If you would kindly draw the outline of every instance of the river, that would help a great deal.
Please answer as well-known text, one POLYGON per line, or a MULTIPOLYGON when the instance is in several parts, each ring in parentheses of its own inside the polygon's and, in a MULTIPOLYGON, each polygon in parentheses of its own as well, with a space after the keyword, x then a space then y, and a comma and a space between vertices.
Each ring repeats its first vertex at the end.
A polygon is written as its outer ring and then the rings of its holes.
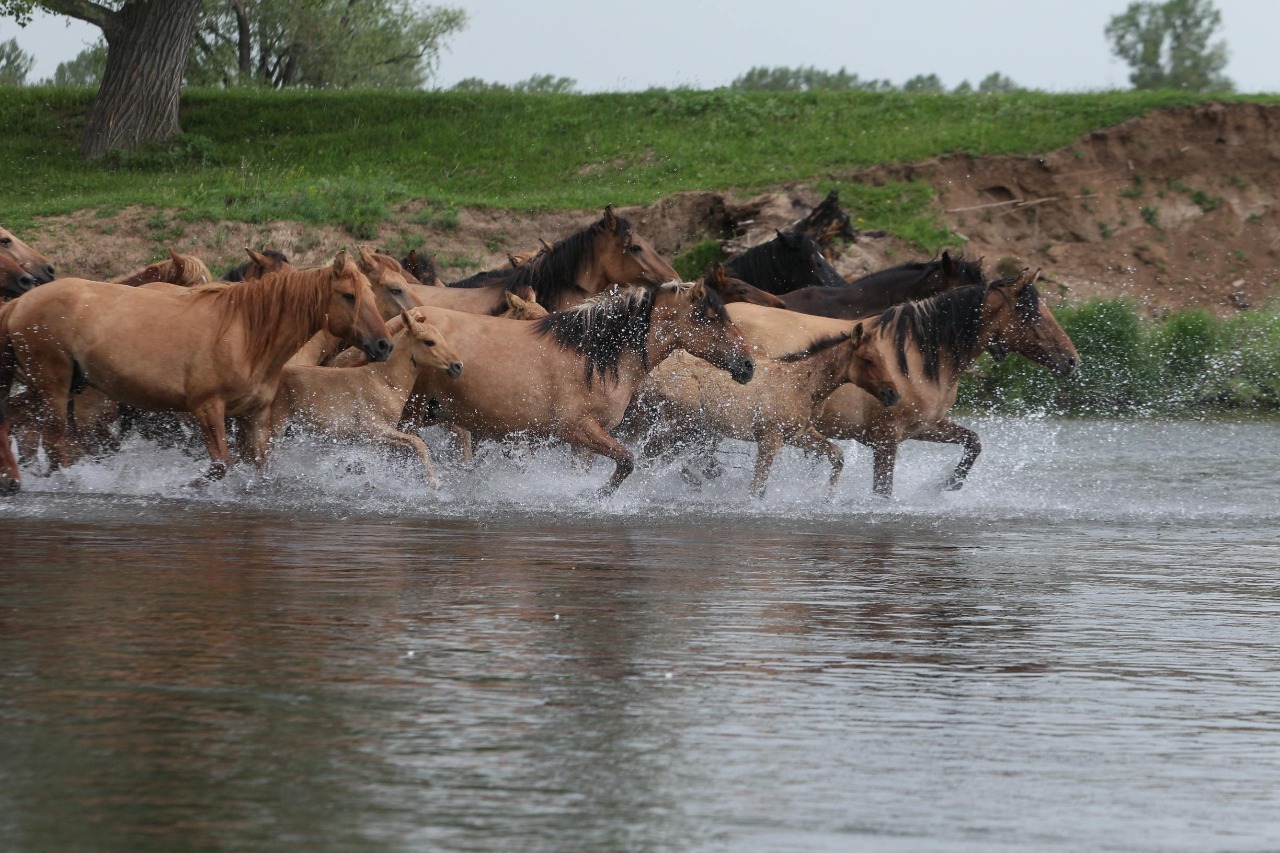
POLYGON ((137 442, 112 459, 26 480, 22 494, 0 500, 0 848, 8 850, 696 850, 703 851, 1274 850, 1280 847, 1280 422, 978 419, 985 451, 964 491, 937 490, 957 450, 908 444, 891 501, 870 496, 869 452, 849 444, 845 477, 833 501, 825 501, 824 466, 789 450, 779 459, 764 501, 749 501, 750 450, 728 445, 726 476, 698 490, 682 481, 679 464, 639 470, 612 499, 593 497, 609 466, 580 470, 561 449, 484 451, 473 470, 439 455, 445 487, 439 495, 372 450, 289 442, 266 480, 239 471, 207 489, 187 486, 204 460, 137 442))

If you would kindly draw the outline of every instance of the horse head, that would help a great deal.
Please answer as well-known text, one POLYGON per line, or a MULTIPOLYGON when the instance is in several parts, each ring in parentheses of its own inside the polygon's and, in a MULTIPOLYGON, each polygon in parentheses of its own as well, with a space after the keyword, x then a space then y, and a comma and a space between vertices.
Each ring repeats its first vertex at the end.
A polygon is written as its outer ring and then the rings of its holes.
POLYGON ((363 350, 370 361, 381 362, 388 358, 392 350, 386 327, 375 302, 368 279, 343 249, 334 258, 328 272, 327 330, 337 337, 363 350))
POLYGON ((732 379, 740 384, 745 384, 753 378, 755 366, 749 348, 740 331, 729 317, 723 301, 715 291, 701 283, 685 284, 676 281, 660 287, 654 297, 655 314, 659 311, 670 317, 674 325, 675 341, 679 347, 729 373, 732 379))
POLYGON ((416 369, 438 368, 454 379, 461 375, 464 363, 454 349, 445 341, 438 328, 415 315, 412 310, 404 310, 401 314, 406 330, 406 345, 411 346, 410 359, 416 369))
POLYGON ((264 246, 262 252, 257 252, 247 247, 245 248, 249 261, 228 273, 224 280, 231 281, 242 281, 259 279, 269 273, 281 272, 292 268, 286 256, 281 252, 264 246))
POLYGON ((525 296, 513 291, 504 291, 507 309, 502 316, 512 319, 527 320, 536 320, 547 316, 549 312, 534 300, 531 288, 525 287, 525 296))
POLYGON ((990 283, 984 303, 984 327, 987 331, 987 351, 1000 360, 1012 350, 1043 366, 1060 379, 1074 374, 1080 362, 1078 352, 1067 334, 1048 309, 1034 283, 1041 277, 1038 269, 1034 275, 1025 270, 1019 275, 990 283))
POLYGON ((4 254, 0 254, 0 301, 18 297, 35 287, 38 283, 36 279, 16 261, 4 254))
POLYGON ((439 277, 433 255, 419 254, 415 248, 409 252, 400 262, 401 267, 423 285, 430 286, 444 286, 443 282, 439 277))
POLYGON ((0 227, 0 255, 6 256, 14 261, 34 279, 37 284, 47 283, 55 279, 55 268, 48 258, 37 252, 6 229, 0 227))
POLYGON ((366 247, 361 247, 358 255, 357 266, 369 281, 379 313, 384 320, 388 320, 409 308, 416 307, 417 303, 410 291, 410 284, 400 263, 390 256, 373 252, 366 247))
POLYGON ((715 291, 725 303, 740 302, 775 308, 786 308, 782 299, 740 279, 729 276, 722 263, 716 263, 708 267, 702 282, 715 291))
POLYGON ((888 363, 876 343, 876 334, 864 332, 863 323, 858 322, 850 332, 850 356, 845 380, 854 384, 876 398, 886 407, 896 404, 901 396, 888 363))
POLYGON ((637 234, 629 222, 615 214, 610 204, 605 209, 603 216, 593 229, 595 233, 595 259, 602 269, 606 279, 613 284, 629 284, 655 286, 680 278, 678 273, 654 248, 646 239, 637 234))

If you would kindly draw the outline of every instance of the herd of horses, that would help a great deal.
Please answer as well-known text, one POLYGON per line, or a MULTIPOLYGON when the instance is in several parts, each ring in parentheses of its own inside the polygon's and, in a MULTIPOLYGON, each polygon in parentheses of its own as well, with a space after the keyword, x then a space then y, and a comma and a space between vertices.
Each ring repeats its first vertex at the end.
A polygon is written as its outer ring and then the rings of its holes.
POLYGON ((110 453, 130 429, 157 436, 187 435, 183 421, 197 424, 211 463, 199 482, 221 478, 234 458, 266 466, 272 444, 292 425, 343 439, 377 441, 418 458, 427 482, 438 482, 421 428, 438 423, 452 429, 465 459, 476 440, 556 440, 616 462, 602 493, 612 493, 633 471, 637 451, 648 459, 686 457, 685 476, 695 481, 718 475, 717 442, 728 437, 758 445, 751 493, 763 496, 771 464, 784 444, 826 457, 834 490, 844 462, 838 441, 853 439, 873 449, 873 491, 890 496, 898 447, 906 439, 959 444, 964 454, 945 484, 959 489, 982 449, 977 434, 949 419, 961 375, 984 351, 999 359, 1016 352, 1063 378, 1077 369, 1078 353, 1036 290, 1037 273, 987 281, 979 263, 948 255, 845 281, 826 259, 834 241, 856 236, 834 193, 809 214, 768 241, 709 269, 700 280, 686 283, 631 223, 607 206, 599 220, 556 242, 514 256, 506 266, 445 285, 425 252, 399 259, 363 248, 315 269, 296 269, 281 252, 248 250, 249 260, 217 282, 200 259, 175 254, 113 283, 57 276, 50 260, 0 228, 0 491, 19 491, 22 462, 44 448, 49 470, 65 466, 84 453, 110 453))

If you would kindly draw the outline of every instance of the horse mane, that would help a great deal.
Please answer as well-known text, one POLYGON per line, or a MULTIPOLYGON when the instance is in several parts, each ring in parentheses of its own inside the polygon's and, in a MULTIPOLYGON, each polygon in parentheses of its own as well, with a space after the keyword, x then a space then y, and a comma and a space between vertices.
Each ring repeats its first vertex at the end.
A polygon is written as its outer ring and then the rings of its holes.
POLYGON ((324 319, 328 305, 329 289, 326 284, 332 268, 325 266, 306 270, 292 269, 266 273, 263 277, 241 283, 219 282, 190 288, 193 296, 218 301, 223 311, 217 336, 224 336, 234 318, 240 318, 246 329, 246 356, 251 364, 257 364, 267 357, 278 341, 295 329, 304 340, 324 319))
POLYGON ((622 357, 628 351, 638 353, 646 371, 648 367, 647 340, 658 290, 653 288, 630 287, 601 294, 565 311, 554 312, 536 322, 535 332, 540 336, 551 337, 560 347, 585 355, 585 376, 588 387, 592 385, 595 374, 599 373, 617 381, 622 357))
MULTIPOLYGON (((943 262, 939 257, 926 261, 909 262, 875 272, 854 280, 851 284, 873 286, 882 280, 910 274, 916 275, 910 287, 915 288, 931 275, 942 271, 943 262)), ((986 284, 980 261, 971 260, 961 255, 950 258, 959 271, 960 278, 964 285, 986 284)))
MULTIPOLYGON (((554 308, 560 295, 566 291, 577 289, 576 279, 582 268, 594 260, 596 238, 606 230, 605 217, 559 241, 521 266, 510 271, 511 275, 504 280, 508 291, 525 284, 533 288, 537 302, 550 310, 554 308)), ((632 232, 631 222, 620 216, 615 216, 615 234, 625 242, 632 232)))
POLYGON ((875 328, 884 327, 892 331, 899 367, 904 376, 908 375, 907 348, 909 343, 914 343, 922 354, 925 377, 932 382, 938 381, 941 361, 944 353, 962 368, 971 360, 981 327, 983 305, 987 289, 986 285, 966 285, 929 298, 889 308, 876 321, 875 328))
POLYGON ((777 357, 773 360, 783 363, 792 363, 801 361, 852 339, 852 332, 847 331, 821 337, 810 342, 804 349, 777 357))

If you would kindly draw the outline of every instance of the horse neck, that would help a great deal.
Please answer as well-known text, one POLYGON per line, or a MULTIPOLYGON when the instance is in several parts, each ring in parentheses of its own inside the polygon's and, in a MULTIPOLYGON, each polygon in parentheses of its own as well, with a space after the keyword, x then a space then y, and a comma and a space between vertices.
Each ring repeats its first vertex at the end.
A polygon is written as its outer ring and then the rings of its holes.
POLYGON ((329 285, 326 267, 313 270, 297 270, 268 274, 260 279, 231 286, 218 293, 225 301, 228 314, 238 318, 244 327, 251 370, 277 374, 286 362, 316 333, 325 328, 329 285))
POLYGON ((811 402, 815 404, 833 394, 841 385, 845 384, 851 359, 854 357, 854 345, 847 341, 843 341, 802 361, 803 371, 798 378, 802 380, 796 383, 803 388, 807 388, 811 402))

